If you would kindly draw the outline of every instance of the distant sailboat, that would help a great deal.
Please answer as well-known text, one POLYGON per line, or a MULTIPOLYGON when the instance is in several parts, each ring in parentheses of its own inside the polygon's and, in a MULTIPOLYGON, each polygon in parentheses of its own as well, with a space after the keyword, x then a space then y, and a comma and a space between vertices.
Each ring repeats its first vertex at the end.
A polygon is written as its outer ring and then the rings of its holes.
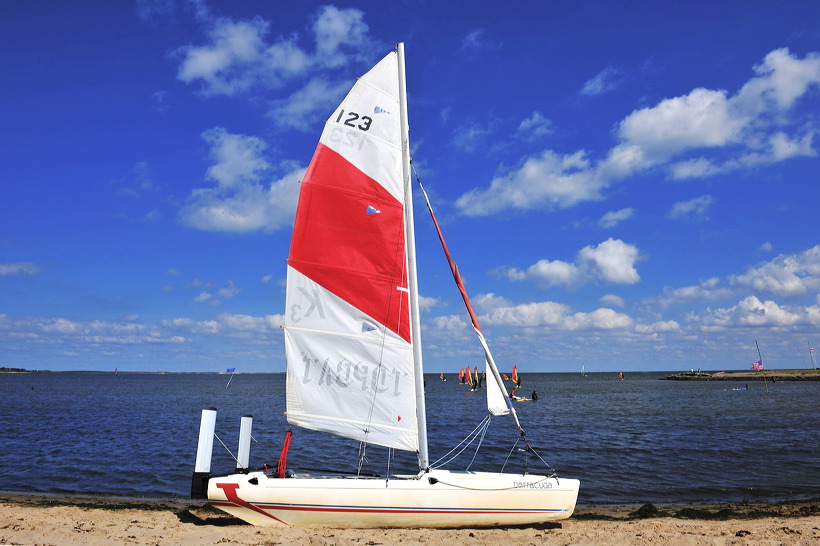
POLYGON ((587 373, 585 371, 585 366, 583 363, 581 366, 580 373, 582 377, 587 377, 587 373))

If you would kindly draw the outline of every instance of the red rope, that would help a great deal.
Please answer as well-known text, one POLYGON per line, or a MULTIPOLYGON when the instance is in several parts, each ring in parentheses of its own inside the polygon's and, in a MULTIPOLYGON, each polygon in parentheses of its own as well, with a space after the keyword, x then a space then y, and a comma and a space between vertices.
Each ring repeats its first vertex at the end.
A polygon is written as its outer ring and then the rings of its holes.
POLYGON ((287 431, 284 442, 283 447, 279 459, 277 467, 276 478, 282 478, 286 477, 287 457, 290 443, 292 435, 292 431, 287 431))

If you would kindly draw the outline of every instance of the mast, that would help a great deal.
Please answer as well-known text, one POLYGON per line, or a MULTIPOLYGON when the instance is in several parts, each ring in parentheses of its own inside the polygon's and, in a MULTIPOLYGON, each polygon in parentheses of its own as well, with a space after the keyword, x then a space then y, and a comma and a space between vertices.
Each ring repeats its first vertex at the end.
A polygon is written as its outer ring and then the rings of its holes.
POLYGON ((402 174, 405 190, 405 236, 407 244, 408 277, 411 335, 415 377, 416 407, 419 448, 418 457, 420 470, 426 470, 429 466, 424 389, 419 303, 418 298, 418 278, 417 273, 412 192, 409 146, 409 128, 407 108, 407 98, 405 72, 404 43, 397 43, 397 49, 399 92, 400 120, 402 147, 402 174))

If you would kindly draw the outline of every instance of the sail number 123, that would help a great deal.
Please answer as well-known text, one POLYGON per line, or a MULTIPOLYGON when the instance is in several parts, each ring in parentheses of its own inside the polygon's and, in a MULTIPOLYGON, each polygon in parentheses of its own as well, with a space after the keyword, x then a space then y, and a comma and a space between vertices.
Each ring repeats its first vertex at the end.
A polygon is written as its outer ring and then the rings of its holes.
POLYGON ((354 112, 346 112, 342 109, 337 116, 336 123, 344 123, 344 125, 364 131, 368 131, 373 121, 371 117, 367 116, 362 116, 354 112))

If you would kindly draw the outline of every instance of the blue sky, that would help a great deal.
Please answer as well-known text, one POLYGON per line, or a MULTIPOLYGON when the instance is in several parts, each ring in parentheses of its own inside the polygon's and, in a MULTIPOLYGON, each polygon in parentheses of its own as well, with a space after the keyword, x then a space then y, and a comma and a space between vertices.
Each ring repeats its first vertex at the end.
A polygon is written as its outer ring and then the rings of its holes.
MULTIPOLYGON (((101 1, 4 3, 0 10, 1 67, 0 105, 0 366, 58 370, 283 371, 283 280, 298 183, 318 141, 322 125, 354 80, 402 40, 406 45, 413 161, 432 199, 498 364, 506 371, 516 363, 520 371, 627 371, 750 368, 758 339, 767 368, 802 368, 809 365, 808 344, 820 343, 820 184, 820 4, 813 1, 643 2, 533 1, 511 2, 247 2, 147 0, 117 2, 101 1)), ((425 211, 416 204, 426 370, 450 372, 483 362, 425 211)))

